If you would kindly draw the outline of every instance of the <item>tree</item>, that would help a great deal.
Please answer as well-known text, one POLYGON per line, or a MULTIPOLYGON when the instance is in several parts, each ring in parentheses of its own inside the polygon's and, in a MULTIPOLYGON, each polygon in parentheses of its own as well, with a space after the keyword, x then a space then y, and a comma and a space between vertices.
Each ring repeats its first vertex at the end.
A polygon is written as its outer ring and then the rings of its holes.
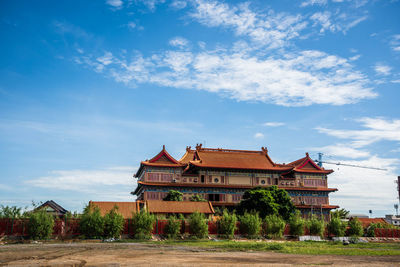
POLYGON ((192 213, 189 218, 189 227, 191 235, 195 237, 200 239, 205 238, 208 236, 208 225, 205 218, 204 214, 200 213, 197 211, 193 213, 192 213))
POLYGON ((203 198, 203 197, 198 194, 196 194, 190 197, 190 201, 197 202, 206 202, 207 200, 203 198))
POLYGON ((154 215, 147 212, 148 211, 141 210, 141 211, 134 214, 133 219, 134 237, 137 239, 150 239, 154 226, 156 219, 154 215))
POLYGON ((6 218, 13 219, 22 217, 21 210, 21 208, 14 206, 5 206, 1 205, 0 212, 0 218, 6 218))
POLYGON ((167 195, 163 200, 166 201, 183 201, 183 193, 180 192, 175 190, 170 190, 167 195))
POLYGON ((223 214, 219 219, 217 222, 219 235, 224 238, 232 238, 234 237, 234 233, 236 229, 237 219, 235 213, 231 214, 225 209, 224 208, 223 214))
POLYGON ((124 227, 124 220, 123 216, 119 213, 118 212, 118 206, 115 205, 104 217, 104 236, 107 238, 119 238, 122 231, 124 227))
POLYGON ((81 217, 79 226, 81 234, 82 234, 86 237, 84 238, 95 239, 99 239, 103 237, 104 227, 104 218, 101 216, 100 209, 96 206, 89 204, 84 208, 84 211, 81 217))
POLYGON ((167 224, 164 229, 164 230, 167 236, 167 238, 174 239, 180 234, 181 229, 181 225, 182 223, 180 219, 173 215, 168 218, 168 220, 167 224))
POLYGON ((348 231, 348 235, 354 237, 359 237, 363 235, 364 231, 361 223, 358 218, 354 218, 350 220, 348 224, 349 228, 348 231))
POLYGON ((318 235, 322 237, 324 233, 325 227, 324 221, 319 219, 314 215, 312 215, 310 219, 306 222, 306 227, 308 228, 310 235, 318 235))
POLYGON ((244 215, 239 217, 240 221, 240 233, 247 236, 249 238, 258 238, 262 227, 262 220, 259 216, 258 213, 254 212, 248 213, 246 211, 244 215))
POLYGON ((242 200, 239 204, 238 209, 240 213, 249 212, 253 210, 259 213, 260 217, 264 218, 268 215, 279 215, 286 220, 288 220, 295 209, 290 197, 286 190, 280 189, 276 186, 272 186, 267 188, 257 187, 246 191, 243 196, 242 200))
POLYGON ((301 216, 299 211, 296 211, 290 218, 289 220, 290 234, 294 236, 300 236, 304 234, 304 227, 305 223, 301 216))
POLYGON ((45 209, 39 209, 29 214, 29 233, 31 238, 34 239, 48 239, 50 238, 53 231, 54 223, 54 219, 52 215, 47 213, 45 209))
POLYGON ((349 214, 350 212, 346 210, 343 207, 342 209, 336 210, 332 212, 331 213, 331 218, 336 217, 340 219, 346 219, 346 218, 349 214))
POLYGON ((328 223, 327 228, 329 233, 340 237, 344 236, 346 228, 346 223, 342 221, 339 217, 332 217, 330 222, 328 223))
POLYGON ((272 214, 274 215, 269 215, 265 217, 265 233, 267 237, 272 238, 281 238, 283 235, 284 230, 286 225, 285 221, 278 215, 272 214))

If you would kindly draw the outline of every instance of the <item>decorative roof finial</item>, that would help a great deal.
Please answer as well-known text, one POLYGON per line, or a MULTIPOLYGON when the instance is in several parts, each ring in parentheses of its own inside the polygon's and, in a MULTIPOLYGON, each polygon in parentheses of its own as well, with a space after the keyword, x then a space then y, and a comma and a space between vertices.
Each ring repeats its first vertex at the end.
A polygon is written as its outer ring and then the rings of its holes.
POLYGON ((309 153, 307 151, 306 153, 306 157, 308 158, 309 157, 309 153))
POLYGON ((186 149, 187 152, 190 152, 191 148, 191 146, 187 146, 186 149))
POLYGON ((269 153, 268 152, 268 151, 267 147, 261 147, 262 152, 265 154, 269 153))
POLYGON ((165 145, 163 145, 163 150, 165 150, 165 145))
POLYGON ((202 144, 200 143, 201 144, 196 144, 196 150, 200 150, 202 148, 202 144))

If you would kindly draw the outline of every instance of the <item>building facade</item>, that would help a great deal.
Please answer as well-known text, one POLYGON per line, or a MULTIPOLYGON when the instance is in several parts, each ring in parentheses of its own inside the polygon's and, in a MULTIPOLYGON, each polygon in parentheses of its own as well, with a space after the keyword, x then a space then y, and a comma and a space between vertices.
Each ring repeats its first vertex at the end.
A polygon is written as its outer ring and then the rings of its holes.
POLYGON ((138 179, 138 185, 132 194, 137 195, 137 200, 162 200, 170 190, 176 190, 183 193, 184 200, 188 200, 193 195, 198 194, 212 203, 213 207, 229 207, 239 203, 245 191, 257 186, 266 187, 275 185, 288 191, 295 206, 306 216, 313 214, 321 214, 325 217, 329 216, 329 211, 338 207, 329 203, 329 193, 337 191, 337 188, 328 188, 327 176, 334 171, 319 167, 306 153, 305 157, 287 164, 279 164, 272 161, 264 147, 259 151, 205 148, 200 144, 193 149, 187 146, 186 152, 180 160, 175 159, 164 149, 150 160, 142 161, 138 170, 134 177, 138 179))

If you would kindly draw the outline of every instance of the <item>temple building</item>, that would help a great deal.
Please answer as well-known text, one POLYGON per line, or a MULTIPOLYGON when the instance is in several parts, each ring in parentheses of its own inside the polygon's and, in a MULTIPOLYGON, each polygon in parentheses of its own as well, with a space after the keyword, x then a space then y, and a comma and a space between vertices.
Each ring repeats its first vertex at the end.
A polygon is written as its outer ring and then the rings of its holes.
POLYGON ((176 160, 166 151, 165 147, 155 156, 151 160, 142 161, 138 170, 134 177, 138 179, 138 185, 132 194, 137 195, 137 200, 162 200, 170 190, 182 191, 184 200, 188 201, 191 196, 198 194, 212 203, 213 207, 229 207, 239 203, 245 191, 257 186, 266 187, 274 185, 287 190, 295 206, 306 216, 313 214, 322 214, 326 219, 330 210, 340 207, 329 203, 329 193, 338 190, 334 188, 328 188, 327 176, 334 170, 327 170, 319 166, 309 157, 308 153, 302 158, 287 164, 279 164, 272 161, 266 148, 262 147, 260 151, 237 150, 216 148, 203 148, 200 143, 195 149, 187 147, 186 152, 180 160, 176 160))

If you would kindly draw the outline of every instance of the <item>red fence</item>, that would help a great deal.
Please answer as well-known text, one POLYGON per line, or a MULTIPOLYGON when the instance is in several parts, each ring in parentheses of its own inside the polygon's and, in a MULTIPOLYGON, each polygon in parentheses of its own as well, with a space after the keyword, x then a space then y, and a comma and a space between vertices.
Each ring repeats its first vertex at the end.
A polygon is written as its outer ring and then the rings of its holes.
MULTIPOLYGON (((18 236, 29 237, 29 219, 0 219, 0 236, 18 236)), ((53 237, 72 237, 79 236, 79 219, 71 219, 65 220, 57 219, 55 222, 53 232, 53 237)), ((383 237, 400 238, 400 229, 375 229, 375 237, 383 237)), ((165 234, 165 227, 167 224, 167 220, 157 220, 154 226, 153 233, 162 235, 165 234)), ((133 236, 134 232, 132 219, 125 219, 123 233, 124 235, 133 236)), ((208 230, 210 235, 216 235, 218 232, 217 222, 210 221, 208 224, 208 230)), ((187 221, 182 221, 181 233, 190 233, 189 224, 187 221)), ((285 237, 289 235, 290 231, 289 225, 286 225, 284 232, 285 237)), ((234 234, 240 234, 239 228, 241 223, 237 221, 237 229, 234 234)), ((307 236, 308 232, 306 229, 305 233, 307 236)), ((327 233, 324 234, 328 237, 327 233)))

